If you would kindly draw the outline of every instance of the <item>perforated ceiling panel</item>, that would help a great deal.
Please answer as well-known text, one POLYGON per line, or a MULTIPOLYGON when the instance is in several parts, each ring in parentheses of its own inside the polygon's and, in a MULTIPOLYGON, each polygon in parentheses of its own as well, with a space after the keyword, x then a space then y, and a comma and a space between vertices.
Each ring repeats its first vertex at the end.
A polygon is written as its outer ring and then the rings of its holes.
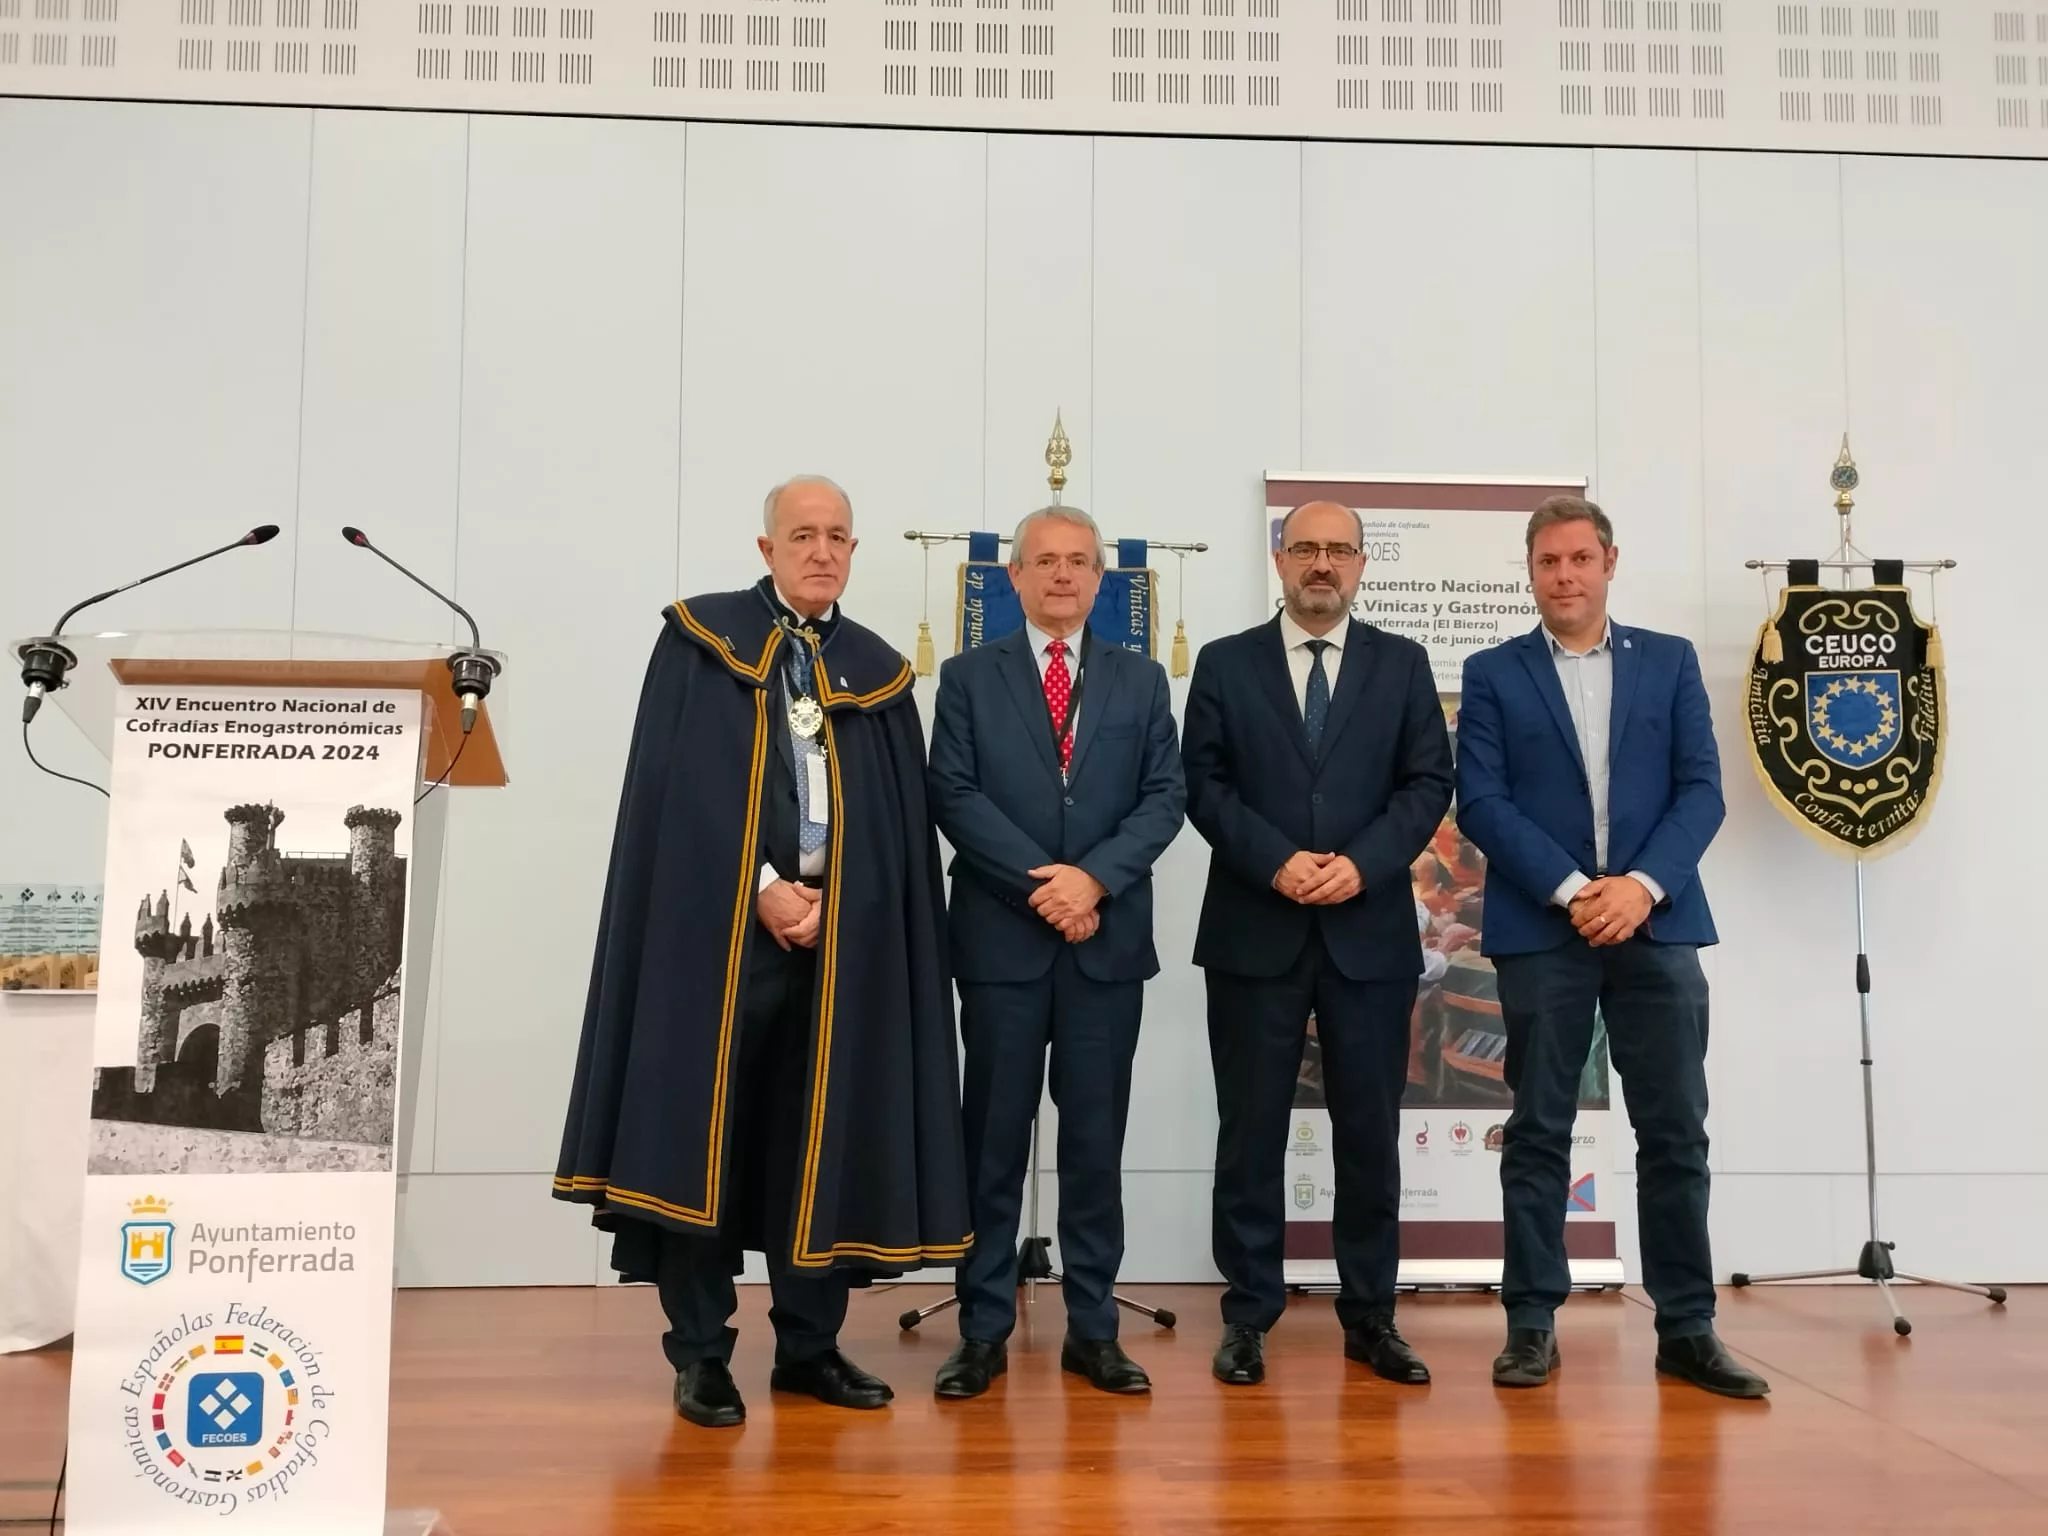
POLYGON ((31 95, 405 107, 1084 131, 1882 151, 2039 157, 2048 155, 2048 0, 2001 8, 1975 0, 1916 5, 1841 5, 1748 0, 721 0, 705 6, 610 0, 584 5, 402 0, 0 0, 0 92, 31 95))

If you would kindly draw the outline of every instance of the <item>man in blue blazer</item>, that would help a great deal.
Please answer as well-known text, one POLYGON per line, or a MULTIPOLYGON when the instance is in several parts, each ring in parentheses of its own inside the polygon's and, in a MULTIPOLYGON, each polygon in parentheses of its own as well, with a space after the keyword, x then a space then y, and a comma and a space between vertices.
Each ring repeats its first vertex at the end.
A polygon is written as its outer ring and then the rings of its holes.
POLYGON ((1713 1333, 1715 1302, 1708 1233, 1707 988, 1696 950, 1718 941, 1697 867, 1724 816, 1717 752, 1697 655, 1686 639, 1611 623, 1606 598, 1618 555, 1609 518, 1585 498, 1555 495, 1533 512, 1525 535, 1530 579, 1542 622, 1536 630, 1467 658, 1458 721, 1459 827, 1487 857, 1482 952, 1493 959, 1508 1042, 1504 1073, 1515 1098, 1502 1149, 1507 1340, 1492 1373, 1499 1386, 1539 1387, 1559 1365, 1552 1318, 1570 1289, 1563 1233, 1578 1085, 1600 1009, 1635 1131, 1643 1282, 1657 1308, 1657 1369, 1727 1396, 1762 1397, 1769 1386, 1729 1355, 1713 1333))
POLYGON ((964 1120, 975 1243, 957 1278, 962 1342, 936 1374, 935 1392, 946 1399, 979 1396, 1006 1367, 1006 1341, 1015 1324, 1019 1214, 1026 1163, 1050 1044, 1052 1096, 1058 1108, 1059 1240, 1068 1326, 1060 1364, 1106 1392, 1145 1393, 1150 1379, 1120 1348, 1113 1285, 1124 1253, 1121 1159, 1145 981, 1159 970, 1153 942, 1152 866, 1181 828, 1186 797, 1165 672, 1156 661, 1091 636, 1086 627, 1104 567, 1102 539, 1092 519, 1077 508, 1050 507, 1026 516, 1014 535, 1010 573, 1026 619, 1022 630, 949 659, 941 669, 929 765, 930 801, 939 827, 954 847, 949 925, 952 966, 961 996, 964 1120))
POLYGON ((1208 1026, 1219 1114, 1212 1229, 1213 1256, 1227 1283, 1214 1375, 1230 1385, 1264 1380, 1263 1338, 1284 1311, 1285 1154, 1309 1017, 1315 1016, 1337 1165, 1333 1227, 1346 1355, 1391 1380, 1420 1385, 1430 1375, 1393 1323, 1399 1248, 1399 1106, 1406 1083, 1410 1018, 1423 965, 1409 867, 1439 825, 1452 795, 1451 750, 1427 655, 1420 645, 1349 617, 1364 568, 1362 521, 1352 509, 1322 501, 1288 514, 1275 556, 1285 603, 1276 619, 1203 647, 1190 688, 1184 738, 1190 819, 1213 848, 1194 957, 1207 974, 1208 1026))

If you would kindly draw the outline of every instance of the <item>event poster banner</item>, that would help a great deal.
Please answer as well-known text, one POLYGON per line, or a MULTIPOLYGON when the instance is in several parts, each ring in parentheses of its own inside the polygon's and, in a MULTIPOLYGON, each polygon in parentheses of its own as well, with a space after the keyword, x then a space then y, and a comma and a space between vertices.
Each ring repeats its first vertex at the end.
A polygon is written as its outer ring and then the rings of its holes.
MULTIPOLYGON (((1457 827, 1454 807, 1410 870, 1424 963, 1413 1013, 1402 1121, 1402 1278, 1405 1284, 1496 1278, 1503 1248, 1499 1156, 1512 1098, 1505 1081, 1506 1038, 1492 964, 1482 956, 1484 858, 1457 827)), ((1524 537, 1528 515, 1547 495, 1584 492, 1584 480, 1358 476, 1269 473, 1263 525, 1266 553, 1276 552, 1286 513, 1311 501, 1334 501, 1357 510, 1364 525, 1365 565, 1352 615, 1426 646, 1455 748, 1458 691, 1466 656, 1532 628, 1540 619, 1527 582, 1524 537)), ((1291 1284, 1334 1281, 1331 1222, 1335 1164, 1313 1017, 1296 1097, 1288 1165, 1287 1273, 1291 1284)), ((1566 1215, 1567 1251, 1576 1263, 1615 1259, 1613 1213, 1602 1202, 1602 1180, 1612 1167, 1608 1062, 1604 1034, 1598 1031, 1581 1084, 1566 1215)), ((1273 570, 1268 595, 1277 608, 1282 584, 1273 570)))
POLYGON ((368 1536, 383 1529, 395 1193, 393 1162, 413 792, 419 781, 420 699, 414 691, 172 686, 118 691, 70 1426, 70 1530, 80 1536, 196 1529, 368 1536))

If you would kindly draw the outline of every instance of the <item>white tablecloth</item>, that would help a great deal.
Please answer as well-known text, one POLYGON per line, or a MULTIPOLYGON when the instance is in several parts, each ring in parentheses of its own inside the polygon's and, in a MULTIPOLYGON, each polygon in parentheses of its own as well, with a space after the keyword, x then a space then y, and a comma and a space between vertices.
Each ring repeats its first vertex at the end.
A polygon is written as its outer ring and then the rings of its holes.
MULTIPOLYGON (((88 1141, 94 994, 28 994, 0 991, 0 1353, 37 1348, 72 1333, 79 1251, 79 1228, 88 1141)), ((113 1262, 115 1237, 108 1235, 109 1262, 113 1262)))

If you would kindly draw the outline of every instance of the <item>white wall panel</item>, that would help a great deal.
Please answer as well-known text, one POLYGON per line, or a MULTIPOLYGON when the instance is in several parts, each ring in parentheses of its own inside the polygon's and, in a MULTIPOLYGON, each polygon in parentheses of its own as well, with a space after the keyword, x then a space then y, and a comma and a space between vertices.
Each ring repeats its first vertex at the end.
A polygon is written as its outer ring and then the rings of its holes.
MULTIPOLYGON (((1188 626, 1195 645, 1261 620, 1266 582, 1256 557, 1262 470, 1299 450, 1300 152, 1294 145, 1103 139, 1095 148, 1094 496, 1106 530, 1210 543, 1213 553, 1192 557, 1188 577, 1188 626)), ((1127 1168, 1206 1169, 1213 1159, 1215 1121, 1202 980, 1189 961, 1209 850, 1186 828, 1155 872, 1155 911, 1162 975, 1148 986, 1126 1146, 1127 1168)), ((1206 1214, 1191 1208, 1182 1219, 1205 1225, 1206 1214)), ((1176 571, 1162 558, 1170 595, 1176 571)))
POLYGON ((1704 532, 1697 159, 1684 154, 1599 149, 1593 155, 1591 264, 1596 281, 1591 380, 1597 403, 1592 494, 1615 520, 1622 553, 1614 596, 1615 610, 1622 620, 1702 639, 1705 619, 1699 571, 1704 532))
MULTIPOLYGON (((1094 214, 1092 199, 1096 143, 1081 137, 991 135, 984 139, 987 156, 986 214, 987 218, 984 512, 975 526, 1007 533, 1023 515, 1050 499, 1043 453, 1056 410, 1060 412, 1074 452, 1064 501, 1092 510, 1097 442, 1093 434, 1094 214)), ((948 574, 941 590, 949 592, 958 550, 934 552, 934 568, 948 574)))
MULTIPOLYGON (((1987 853, 2014 846, 2013 783, 2048 757, 2048 724, 2038 709, 2015 706, 2011 667, 2032 648, 2027 628, 2048 554, 2039 488, 2048 484, 2048 442, 2041 430, 2048 334, 2041 261, 2048 243, 2048 167, 1961 163, 1930 175, 1911 163, 1844 162, 1849 411, 1864 475, 1855 522, 1858 544, 1877 555, 1956 558, 1959 569, 1940 579, 1938 608, 1946 658, 1950 737, 1941 792, 1915 841, 1868 869, 1882 1164, 1893 1171, 1939 1174, 1971 1169, 2048 1173, 2048 1121, 2035 1109, 2035 1088, 2048 1074, 2048 1037, 2037 1026, 2039 1002, 2013 986, 2011 940, 2048 926, 2048 901, 2026 855, 2016 864, 1987 853)), ((2032 826, 2017 834, 2038 852, 2045 842, 2032 826)), ((1914 597, 1923 618, 1930 611, 1924 579, 1914 597)))
POLYGON ((297 628, 446 642, 460 624, 446 608, 373 557, 343 544, 337 529, 351 523, 444 592, 455 580, 468 122, 462 117, 325 111, 314 114, 305 331, 304 434, 299 467, 299 541, 293 616, 297 628))
POLYGON ((610 1241, 589 1226, 589 1208, 550 1200, 546 1176, 534 1174, 440 1174, 410 1174, 401 1180, 396 1250, 397 1284, 408 1287, 453 1287, 491 1285, 593 1285, 607 1272, 610 1241))
POLYGON ((755 545, 765 491, 794 473, 825 473, 849 490, 860 540, 848 594, 848 612, 910 654, 919 614, 920 561, 900 533, 911 527, 975 527, 980 507, 985 250, 983 146, 977 137, 713 126, 692 128, 684 288, 681 543, 676 591, 692 593, 752 583, 765 572, 755 545))
MULTIPOLYGON (((310 113, 5 101, 0 110, 0 515, 6 530, 0 568, 0 627, 9 639, 44 631, 72 601, 216 546, 263 522, 283 524, 282 537, 108 602, 76 620, 77 632, 148 627, 288 628, 291 606, 310 113)), ((104 859, 104 800, 39 775, 24 761, 18 741, 0 751, 0 798, 26 812, 0 822, 0 863, 9 878, 97 880, 104 859)), ((39 752, 53 767, 104 783, 107 769, 52 703, 35 724, 39 752)))
POLYGON ((1301 437, 1298 460, 1269 468, 1497 475, 1590 474, 1595 446, 1593 197, 1591 152, 1427 146, 1311 144, 1302 147, 1301 437))
POLYGON ((471 134, 457 590, 511 660, 503 687, 516 698, 500 729, 513 786, 459 797, 451 817, 448 914, 435 1166, 439 1172, 552 1170, 573 1061, 630 723, 662 604, 671 598, 676 555, 678 381, 682 316, 684 130, 670 124, 477 120, 471 134))
POLYGON ((1766 158, 1707 155, 1699 159, 1699 271, 1705 527, 1700 577, 1707 604, 1700 658, 1715 710, 1728 818, 1703 868, 1723 946, 1717 960, 1709 1078, 1714 1097, 1715 1167, 1732 1172, 1830 1172, 1851 1168, 1862 1137, 1854 1064, 1853 923, 1846 863, 1818 847, 1767 804, 1747 760, 1740 707, 1741 683, 1763 607, 1761 584, 1743 560, 1818 553, 1830 546, 1834 529, 1826 481, 1844 414, 1838 164, 1829 158, 1766 158))

